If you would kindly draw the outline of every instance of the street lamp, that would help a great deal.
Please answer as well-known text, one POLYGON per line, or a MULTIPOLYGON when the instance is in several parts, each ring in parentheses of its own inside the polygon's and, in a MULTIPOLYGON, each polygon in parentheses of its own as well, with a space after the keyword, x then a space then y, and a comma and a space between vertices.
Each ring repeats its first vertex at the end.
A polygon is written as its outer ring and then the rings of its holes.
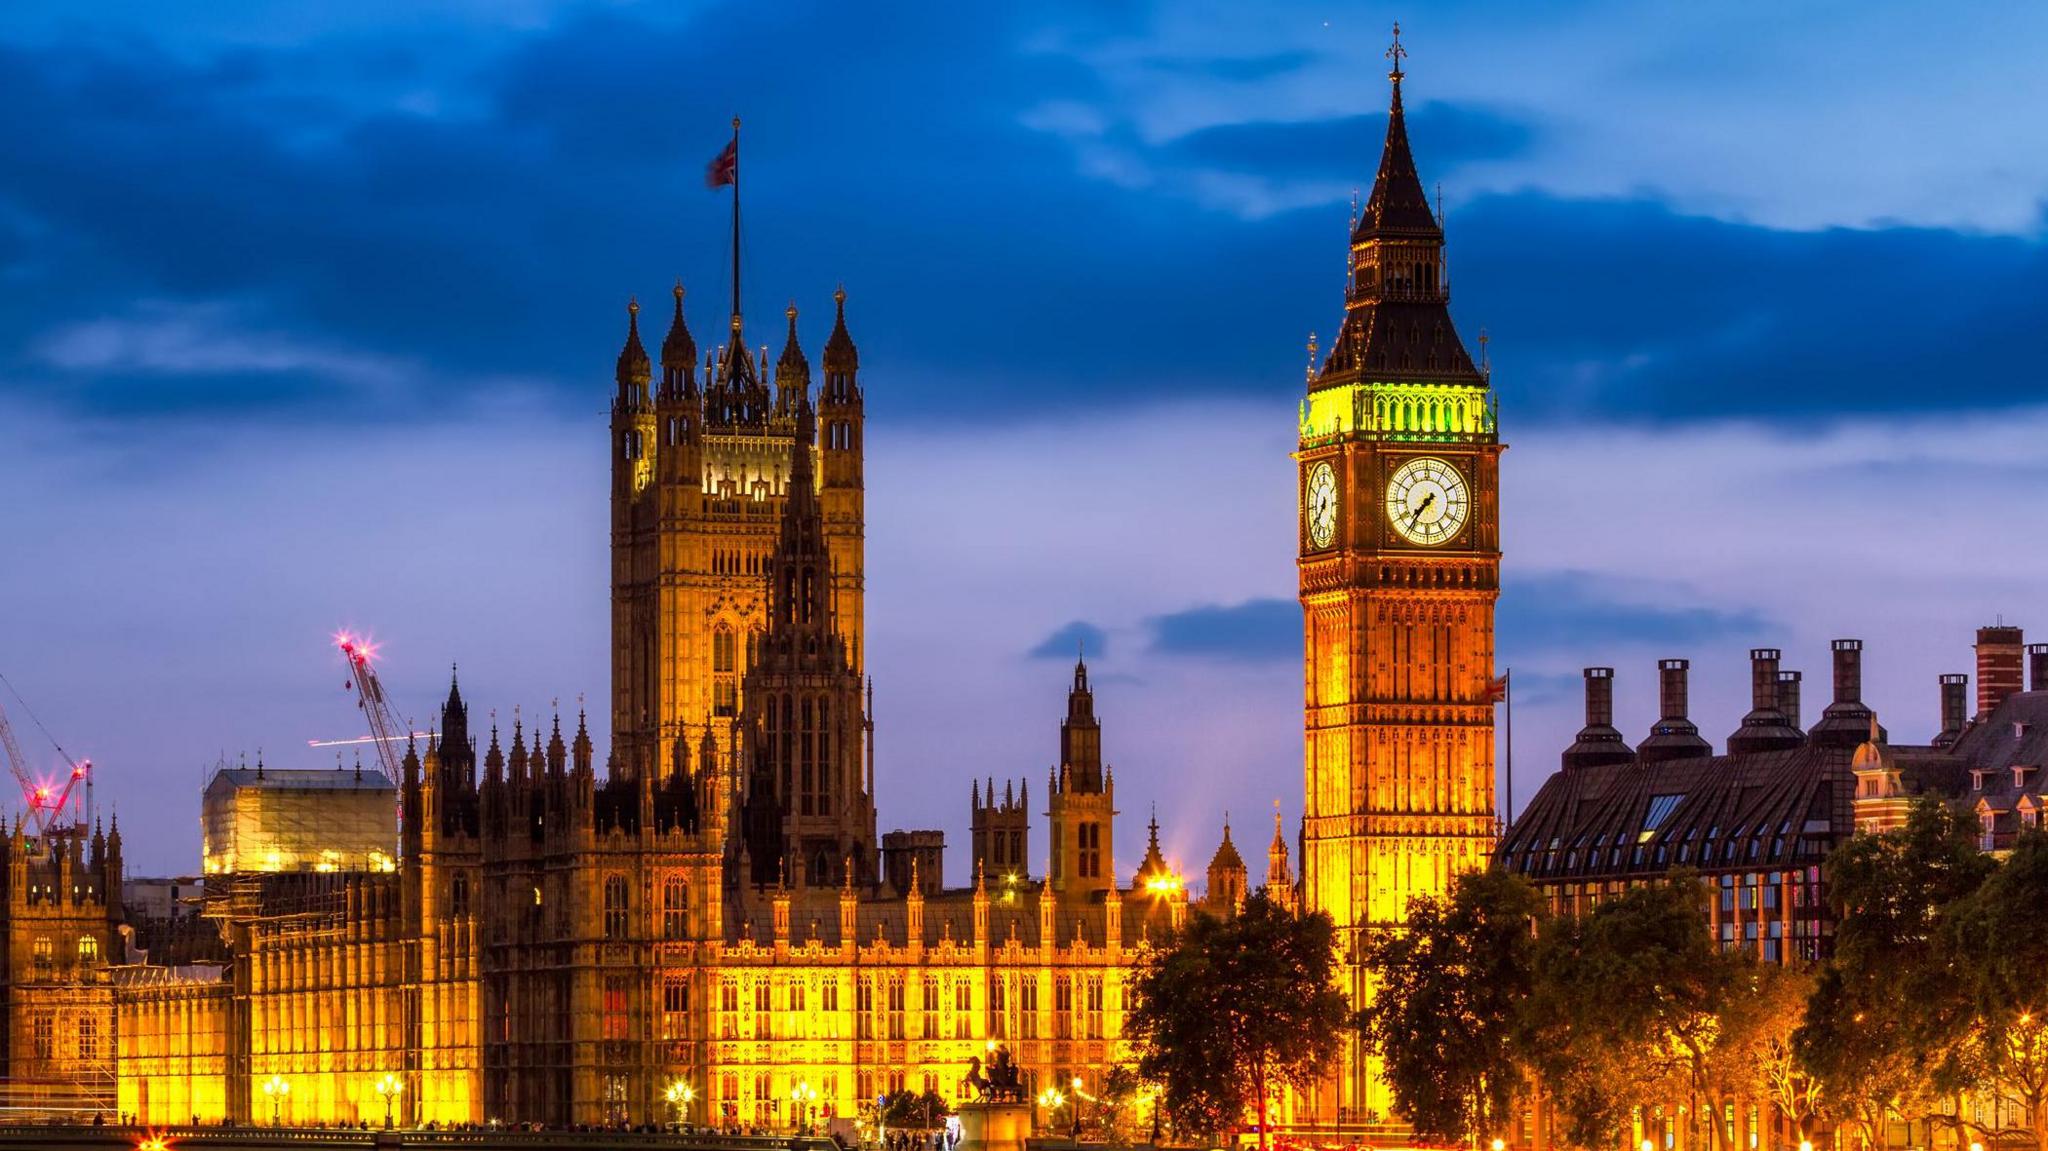
POLYGON ((281 1108, 290 1091, 290 1084, 279 1075, 274 1074, 262 1086, 263 1093, 271 1099, 273 1106, 273 1127, 281 1127, 281 1108))
POLYGON ((805 1080, 799 1080, 793 1087, 791 1092, 792 1106, 792 1124, 798 1133, 802 1133, 804 1122, 808 1115, 811 1104, 817 1099, 817 1092, 805 1080))
POLYGON ((395 1100, 402 1092, 403 1082, 394 1074, 386 1073, 375 1085, 375 1091, 382 1098, 386 1112, 385 1127, 389 1131, 393 1126, 393 1108, 395 1100))
POLYGON ((1505 1151, 1506 1144, 1504 1139, 1497 1137, 1491 1140, 1491 1151, 1505 1151))
POLYGON ((675 1121, 679 1123, 687 1122, 687 1106, 694 1100, 695 1094, 694 1089, 687 1083, 681 1080, 675 1080, 666 1089, 664 1097, 675 1113, 675 1121))

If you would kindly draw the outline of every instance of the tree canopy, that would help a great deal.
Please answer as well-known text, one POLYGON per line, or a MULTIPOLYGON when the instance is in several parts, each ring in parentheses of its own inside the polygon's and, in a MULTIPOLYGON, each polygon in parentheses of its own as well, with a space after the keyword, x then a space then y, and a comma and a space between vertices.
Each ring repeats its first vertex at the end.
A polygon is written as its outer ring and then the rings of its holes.
POLYGON ((1138 1075, 1163 1087, 1162 1106, 1180 1130, 1213 1132, 1237 1129, 1247 1112, 1257 1112, 1263 1145, 1267 1126, 1266 1104, 1273 1091, 1285 1084, 1307 1089, 1337 1055, 1342 1034, 1350 1025, 1350 1010, 1336 983, 1335 928, 1323 913, 1295 914, 1260 892, 1252 894, 1234 916, 1196 915, 1175 938, 1140 959, 1127 1030, 1141 1051, 1138 1075))
POLYGON ((1536 929, 1547 918, 1542 897, 1528 881, 1502 870, 1461 876, 1447 898, 1424 897, 1411 902, 1406 930, 1379 937, 1369 947, 1364 961, 1375 993, 1359 1017, 1367 1044, 1381 1059, 1398 1109, 1420 1135, 1455 1142, 1504 1130, 1521 1097, 1527 1053, 1523 1007, 1533 993, 1536 929))

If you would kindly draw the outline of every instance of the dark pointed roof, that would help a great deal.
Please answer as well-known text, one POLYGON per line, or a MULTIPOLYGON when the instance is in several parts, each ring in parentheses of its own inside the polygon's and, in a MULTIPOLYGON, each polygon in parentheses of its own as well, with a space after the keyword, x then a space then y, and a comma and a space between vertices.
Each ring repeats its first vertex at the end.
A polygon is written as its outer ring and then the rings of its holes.
POLYGON ((846 293, 842 285, 834 294, 836 313, 835 326, 825 346, 823 362, 824 370, 828 373, 850 373, 858 371, 858 351, 847 330, 845 319, 845 306, 846 293))
POLYGON ((646 381, 651 375, 651 364, 640 338, 637 325, 639 306, 635 299, 628 302, 629 331, 617 361, 617 375, 619 382, 646 381))
POLYGON ((1440 225, 1433 212, 1415 165, 1406 131, 1401 82, 1403 74, 1397 69, 1392 74, 1391 106, 1381 160, 1372 191, 1354 231, 1354 238, 1389 230, 1441 235, 1440 225))
POLYGON ((1222 840, 1207 868, 1212 875, 1221 870, 1244 872, 1246 868, 1243 859, 1232 841, 1229 821, 1225 819, 1222 840))
POLYGON ((665 367, 680 370, 693 369, 697 351, 697 347, 685 321, 683 307, 685 291, 680 279, 673 288, 674 312, 671 326, 662 344, 662 362, 665 367))
POLYGON ((1402 99, 1402 74, 1397 67, 1391 75, 1392 91, 1387 133, 1373 190, 1353 229, 1354 269, 1362 263, 1368 271, 1354 271, 1341 330, 1331 344, 1311 389, 1366 380, 1484 385, 1486 381, 1461 342, 1448 312, 1448 289, 1442 256, 1443 232, 1425 192, 1409 146, 1402 99))
POLYGON ((797 329, 798 310, 792 300, 786 311, 788 326, 785 345, 780 354, 777 366, 777 382, 779 387, 790 387, 809 382, 809 364, 798 340, 797 329))

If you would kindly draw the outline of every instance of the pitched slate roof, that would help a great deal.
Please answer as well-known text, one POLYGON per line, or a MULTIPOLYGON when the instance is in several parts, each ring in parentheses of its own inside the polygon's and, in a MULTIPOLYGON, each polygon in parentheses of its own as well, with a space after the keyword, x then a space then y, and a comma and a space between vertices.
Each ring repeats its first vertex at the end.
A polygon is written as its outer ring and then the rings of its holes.
POLYGON ((1510 869, 1535 878, 1621 878, 1687 867, 1710 871, 1801 865, 1818 861, 1834 844, 1854 831, 1851 804, 1855 786, 1849 749, 1804 747, 1745 755, 1693 758, 1645 766, 1635 763, 1589 766, 1552 775, 1499 845, 1495 857, 1510 869))

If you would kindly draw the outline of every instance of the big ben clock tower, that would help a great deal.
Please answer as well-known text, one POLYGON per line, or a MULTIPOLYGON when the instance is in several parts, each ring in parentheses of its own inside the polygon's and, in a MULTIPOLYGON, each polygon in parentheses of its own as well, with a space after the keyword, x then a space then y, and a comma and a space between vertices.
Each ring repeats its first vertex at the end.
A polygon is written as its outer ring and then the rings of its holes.
MULTIPOLYGON (((1354 1004, 1369 995, 1359 964, 1369 933, 1399 926, 1412 897, 1445 893, 1454 874, 1485 867, 1494 838, 1493 619, 1499 584, 1498 465, 1501 450, 1488 378, 1471 360, 1449 317, 1443 231, 1416 172, 1405 129, 1397 26, 1389 124, 1374 188, 1351 237, 1350 282, 1341 330, 1309 382, 1298 425, 1299 569, 1305 632, 1305 794, 1303 890, 1307 905, 1332 915, 1354 1004)), ((1315 1110, 1321 1120, 1389 1111, 1374 1067, 1355 1049, 1315 1110)))

